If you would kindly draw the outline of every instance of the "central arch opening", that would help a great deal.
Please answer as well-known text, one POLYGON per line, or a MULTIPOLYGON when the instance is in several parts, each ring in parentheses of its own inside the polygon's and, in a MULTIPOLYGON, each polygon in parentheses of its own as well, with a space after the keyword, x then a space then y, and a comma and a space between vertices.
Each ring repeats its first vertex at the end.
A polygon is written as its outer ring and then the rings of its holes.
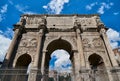
POLYGON ((68 52, 62 49, 58 49, 56 50, 51 54, 51 58, 49 62, 49 71, 57 71, 59 73, 66 72, 67 73, 71 73, 72 68, 72 64, 70 58, 70 56, 68 52))
POLYGON ((47 50, 47 52, 45 56, 45 62, 44 66, 45 72, 43 73, 48 74, 48 78, 50 74, 51 76, 51 73, 55 74, 62 73, 60 74, 64 73, 62 74, 67 73, 71 73, 72 71, 73 66, 72 65, 73 61, 72 56, 73 58, 72 48, 71 44, 65 40, 61 39, 57 39, 59 40, 55 40, 51 42, 48 46, 46 50, 47 50))
POLYGON ((48 69, 49 69, 49 63, 51 58, 51 54, 56 50, 57 50, 61 49, 66 51, 66 53, 67 51, 70 56, 70 60, 72 61, 72 56, 73 56, 72 52, 72 48, 70 43, 65 40, 61 39, 57 39, 59 40, 55 40, 50 43, 47 48, 47 51, 45 61, 45 68, 48 69))

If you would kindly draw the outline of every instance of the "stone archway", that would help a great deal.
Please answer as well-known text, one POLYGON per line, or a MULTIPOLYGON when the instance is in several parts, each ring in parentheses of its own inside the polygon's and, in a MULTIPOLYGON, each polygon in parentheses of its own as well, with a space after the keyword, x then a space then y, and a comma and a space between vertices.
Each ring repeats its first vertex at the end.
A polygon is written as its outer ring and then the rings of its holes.
POLYGON ((61 39, 57 39, 59 40, 55 40, 51 42, 48 46, 46 50, 47 50, 46 57, 45 65, 47 68, 49 63, 50 57, 50 56, 52 53, 54 51, 58 49, 62 49, 66 51, 70 54, 70 58, 72 61, 72 48, 70 43, 65 40, 61 39))
POLYGON ((102 57, 97 54, 93 53, 95 54, 90 55, 89 58, 88 58, 91 69, 91 76, 90 74, 91 78, 89 79, 92 79, 94 81, 108 81, 108 76, 104 62, 102 57))
POLYGON ((27 70, 28 72, 28 67, 32 60, 31 56, 27 54, 24 54, 20 56, 17 60, 15 68, 16 70, 16 76, 12 78, 12 80, 11 81, 15 80, 16 81, 27 81, 28 79, 28 75, 27 70))
POLYGON ((30 55, 26 54, 21 55, 17 60, 15 68, 16 67, 17 69, 17 67, 21 68, 19 67, 23 68, 27 68, 31 61, 32 60, 30 55))
MULTIPOLYGON (((9 68, 14 68, 16 63, 16 69, 18 66, 21 70, 23 66, 24 67, 28 68, 27 67, 30 62, 32 57, 32 62, 30 74, 29 81, 40 81, 39 78, 41 79, 47 71, 44 70, 49 68, 49 66, 50 56, 52 52, 58 49, 63 49, 69 53, 70 55, 70 60, 71 60, 73 64, 73 68, 74 76, 73 81, 89 81, 85 79, 90 79, 91 73, 90 75, 89 71, 85 71, 88 75, 88 78, 83 76, 79 76, 85 72, 81 72, 82 68, 87 69, 89 68, 89 62, 91 66, 91 71, 95 71, 95 67, 97 71, 103 68, 108 69, 113 68, 114 71, 118 65, 114 57, 114 54, 111 48, 107 37, 106 32, 108 28, 105 27, 103 23, 100 22, 100 20, 99 15, 91 14, 93 15, 78 15, 80 14, 72 15, 48 15, 50 14, 44 15, 32 15, 24 14, 26 15, 22 15, 20 20, 24 19, 23 18, 27 21, 25 25, 23 20, 23 22, 20 21, 14 25, 14 28, 15 34, 12 41, 4 61, 2 67, 9 68), (23 53, 30 53, 31 56, 30 56, 23 53), (88 59, 89 54, 91 55, 88 59), (22 55, 22 56, 19 55, 23 54, 22 55), (98 54, 93 54, 96 53, 98 54), (20 56, 19 58, 17 57, 20 56), (24 59, 27 58, 29 59, 24 59), (42 77, 41 75, 42 72, 42 77)), ((105 79, 107 78, 99 74, 100 81, 113 81, 118 80, 113 76, 111 71, 108 71, 109 80, 105 79), (106 80, 101 80, 102 78, 106 80)), ((115 72, 117 75, 114 76, 118 76, 118 72, 115 72)), ((11 80, 14 81, 20 81, 18 80, 11 80)), ((10 81, 8 80, 3 80, 6 81, 10 81)), ((106 73, 105 76, 107 75, 106 73)), ((3 79, 5 78, 4 76, 3 79)))
MULTIPOLYGON (((73 66, 73 55, 72 48, 71 44, 67 41, 62 39, 56 39, 58 40, 54 40, 50 43, 48 45, 46 49, 47 51, 45 55, 45 59, 43 60, 45 60, 44 65, 44 72, 42 73, 47 74, 49 74, 49 70, 48 72, 49 68, 49 63, 51 58, 51 54, 56 50, 60 49, 64 50, 69 53, 70 57, 70 60, 72 63, 73 66)), ((74 69, 74 66, 71 67, 74 69)), ((48 76, 47 75, 47 77, 48 77, 48 76)))

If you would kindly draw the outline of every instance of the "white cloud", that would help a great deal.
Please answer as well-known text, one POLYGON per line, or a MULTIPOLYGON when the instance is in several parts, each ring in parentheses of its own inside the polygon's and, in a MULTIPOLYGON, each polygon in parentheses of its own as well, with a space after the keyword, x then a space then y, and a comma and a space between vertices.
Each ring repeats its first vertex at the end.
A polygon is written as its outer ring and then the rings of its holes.
POLYGON ((17 4, 19 5, 15 5, 16 9, 20 12, 24 14, 37 14, 34 12, 26 10, 30 7, 26 6, 24 6, 17 4))
POLYGON ((10 28, 6 28, 8 29, 4 32, 4 36, 8 38, 12 39, 13 35, 13 30, 10 28))
POLYGON ((11 42, 11 39, 7 38, 4 36, 0 34, 0 61, 2 62, 3 61, 8 48, 11 42))
POLYGON ((13 5, 13 2, 10 0, 7 1, 12 5, 13 5))
POLYGON ((13 35, 13 30, 11 28, 7 28, 5 32, 4 30, 4 32, 0 30, 0 34, 8 38, 12 39, 13 35))
POLYGON ((45 9, 49 8, 47 6, 43 6, 44 10, 45 9))
POLYGON ((0 23, 3 19, 2 14, 0 14, 0 23))
POLYGON ((64 4, 69 2, 69 0, 51 0, 51 2, 46 5, 45 5, 42 7, 48 11, 48 13, 56 14, 60 14, 60 13, 62 10, 64 6, 64 4))
POLYGON ((104 14, 104 6, 101 6, 98 11, 98 13, 103 14, 104 14))
POLYGON ((110 28, 107 32, 108 37, 110 41, 111 45, 113 49, 116 48, 120 47, 119 46, 120 38, 120 33, 110 28))
POLYGON ((104 13, 106 9, 110 9, 114 4, 111 2, 107 4, 107 3, 104 2, 99 5, 101 5, 97 12, 100 14, 104 14, 104 13))
MULTIPOLYGON (((59 72, 64 72, 62 71, 67 72, 71 72, 71 62, 69 58, 70 58, 70 55, 68 54, 69 53, 64 50, 60 49, 55 51, 54 51, 51 56, 51 60, 53 56, 54 57, 55 56, 57 60, 54 62, 55 66, 54 64, 54 70, 57 70, 59 72)), ((53 69, 53 68, 49 68, 52 69, 53 69)))
POLYGON ((8 48, 11 42, 11 39, 13 35, 13 33, 12 29, 8 28, 7 29, 7 30, 3 32, 4 31, 0 30, 0 61, 3 61, 8 48))
POLYGON ((24 10, 28 8, 28 6, 24 6, 24 7, 18 4, 14 7, 17 7, 15 8, 19 10, 17 11, 24 12, 24 10))
POLYGON ((2 34, 4 32, 0 30, 0 34, 2 34))
POLYGON ((98 9, 96 9, 97 11, 97 13, 102 14, 106 13, 105 12, 105 10, 108 10, 115 4, 111 2, 107 3, 103 2, 99 3, 95 2, 93 3, 92 3, 88 5, 86 5, 86 9, 88 10, 92 10, 94 6, 98 9), (100 8, 97 8, 98 6, 100 8))
POLYGON ((36 12, 28 11, 26 11, 22 13, 26 14, 38 14, 36 12))
POLYGON ((91 10, 94 6, 98 4, 97 2, 93 3, 92 3, 86 6, 87 11, 88 10, 91 10))
POLYGON ((112 14, 117 15, 119 14, 119 12, 115 12, 112 14))
POLYGON ((0 23, 5 17, 4 16, 7 11, 8 5, 6 4, 2 6, 0 10, 0 23))
POLYGON ((0 11, 2 13, 6 13, 7 11, 7 9, 8 5, 6 3, 3 7, 2 5, 2 9, 0 11))

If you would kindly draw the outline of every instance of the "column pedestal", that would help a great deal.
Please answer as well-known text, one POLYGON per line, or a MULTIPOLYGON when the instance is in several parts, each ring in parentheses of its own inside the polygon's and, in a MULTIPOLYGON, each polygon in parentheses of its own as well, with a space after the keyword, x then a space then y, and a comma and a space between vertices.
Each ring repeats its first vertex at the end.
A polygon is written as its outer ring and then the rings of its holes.
POLYGON ((42 77, 41 81, 44 81, 45 77, 45 69, 44 64, 45 66, 45 59, 46 53, 47 52, 43 51, 42 57, 41 70, 42 77))
POLYGON ((79 75, 80 67, 80 62, 78 52, 74 52, 74 57, 73 55, 74 61, 74 81, 80 81, 80 73, 79 75))
MULTIPOLYGON (((105 27, 101 28, 100 32, 103 38, 105 46, 106 46, 106 48, 108 55, 111 65, 112 66, 110 66, 106 68, 107 70, 108 75, 109 79, 109 81, 114 81, 114 79, 115 79, 113 74, 112 73, 111 71, 110 73, 110 69, 117 67, 118 67, 118 64, 116 60, 115 61, 115 56, 111 46, 110 47, 110 43, 107 37, 106 33, 106 29, 104 28, 105 27)), ((117 75, 118 74, 114 75, 117 76, 117 75)))
MULTIPOLYGON (((85 68, 85 62, 83 50, 82 40, 80 36, 81 32, 80 29, 77 28, 76 30, 77 36, 77 40, 78 52, 79 61, 76 63, 80 62, 79 65, 80 63, 79 67, 80 65, 79 70, 79 71, 85 68)), ((81 81, 82 79, 80 76, 81 76, 79 72, 79 78, 81 81)))

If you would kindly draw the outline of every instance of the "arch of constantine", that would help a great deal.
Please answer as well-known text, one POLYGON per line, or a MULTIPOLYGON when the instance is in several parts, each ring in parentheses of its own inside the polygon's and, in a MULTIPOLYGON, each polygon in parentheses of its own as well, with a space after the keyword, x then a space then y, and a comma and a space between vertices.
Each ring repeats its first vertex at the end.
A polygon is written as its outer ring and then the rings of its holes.
MULTIPOLYGON (((117 69, 119 69, 118 64, 115 59, 114 57, 114 53, 113 52, 106 34, 106 31, 109 29, 105 27, 104 23, 101 22, 99 15, 94 14, 90 15, 76 15, 78 14, 72 15, 31 15, 25 14, 21 16, 20 21, 16 24, 14 26, 14 36, 12 40, 11 44, 7 53, 1 69, 5 70, 1 72, 7 74, 0 77, 1 81, 120 81, 120 77, 119 72, 117 69), (49 64, 51 53, 58 49, 62 49, 66 51, 70 54, 70 58, 72 65, 72 73, 68 74, 70 75, 70 79, 52 79, 48 76, 51 75, 49 71, 49 64), (7 73, 14 73, 10 77, 7 73), (6 69, 13 68, 13 71, 8 70, 6 69), (28 70, 28 66, 29 68, 29 73, 28 70)), ((60 76, 56 73, 58 72, 53 72, 54 78, 60 76)))

